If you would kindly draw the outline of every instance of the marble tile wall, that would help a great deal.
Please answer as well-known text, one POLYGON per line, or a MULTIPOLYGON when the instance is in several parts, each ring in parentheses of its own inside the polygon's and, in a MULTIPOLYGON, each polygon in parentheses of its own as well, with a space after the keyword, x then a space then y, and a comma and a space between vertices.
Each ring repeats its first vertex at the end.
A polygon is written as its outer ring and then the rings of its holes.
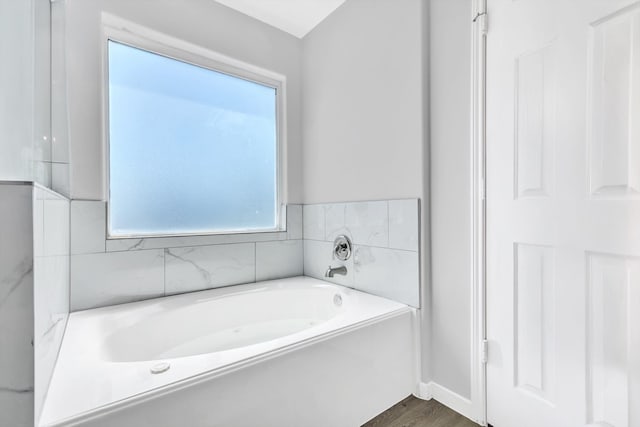
POLYGON ((74 311, 181 293, 264 280, 296 276, 303 273, 302 249, 302 205, 289 205, 287 209, 287 232, 132 239, 106 239, 106 202, 73 200, 71 204, 71 282, 70 309, 74 311))
POLYGON ((34 354, 32 344, 34 332, 33 278, 34 280, 33 258, 32 186, 28 184, 12 183, 0 183, 0 260, 0 425, 18 427, 34 425, 34 354))
POLYGON ((68 199, 42 187, 37 186, 33 187, 33 248, 34 258, 33 262, 34 280, 33 284, 34 294, 34 354, 35 358, 34 369, 35 387, 34 404, 35 420, 38 420, 61 345, 69 312, 69 235, 70 203, 68 199))
POLYGON ((303 274, 322 279, 328 266, 341 265, 332 256, 332 242, 338 234, 347 234, 354 244, 354 255, 346 264, 349 274, 327 280, 399 301, 417 307, 419 302, 419 200, 412 199, 384 201, 287 206, 287 232, 133 239, 106 239, 106 206, 105 202, 74 200, 71 204, 71 311, 79 310, 225 286, 295 276, 303 274))
POLYGON ((329 281, 395 300, 419 308, 420 273, 419 268, 419 201, 415 199, 325 204, 303 205, 303 215, 304 275, 329 281), (333 241, 340 234, 348 235, 354 246, 353 256, 345 262, 340 262, 333 257, 333 241), (346 265, 348 273, 345 277, 337 275, 333 278, 325 278, 324 274, 329 265, 334 266, 346 265))
POLYGON ((0 301, 0 389, 0 426, 32 426, 37 423, 61 344, 69 311, 69 200, 37 184, 12 182, 0 183, 0 301))

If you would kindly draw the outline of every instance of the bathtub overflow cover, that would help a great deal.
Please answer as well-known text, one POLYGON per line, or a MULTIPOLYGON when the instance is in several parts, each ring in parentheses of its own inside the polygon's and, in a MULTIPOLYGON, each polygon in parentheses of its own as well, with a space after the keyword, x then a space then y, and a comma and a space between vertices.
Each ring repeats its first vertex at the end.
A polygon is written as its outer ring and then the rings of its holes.
POLYGON ((166 362, 162 362, 154 365, 150 368, 150 372, 153 374, 158 374, 163 373, 170 369, 170 364, 166 362))

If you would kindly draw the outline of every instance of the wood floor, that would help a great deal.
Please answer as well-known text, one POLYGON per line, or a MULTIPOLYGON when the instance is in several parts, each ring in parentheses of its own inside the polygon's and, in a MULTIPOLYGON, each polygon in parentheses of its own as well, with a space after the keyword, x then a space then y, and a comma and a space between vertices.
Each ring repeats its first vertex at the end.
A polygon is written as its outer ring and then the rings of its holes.
POLYGON ((478 427, 478 425, 434 400, 426 401, 410 396, 366 423, 363 427, 478 427))

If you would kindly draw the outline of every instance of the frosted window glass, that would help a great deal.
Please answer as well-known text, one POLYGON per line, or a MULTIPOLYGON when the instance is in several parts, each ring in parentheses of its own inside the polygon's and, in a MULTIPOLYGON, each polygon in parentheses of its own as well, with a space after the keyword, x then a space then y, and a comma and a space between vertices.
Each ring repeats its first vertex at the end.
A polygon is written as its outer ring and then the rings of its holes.
POLYGON ((115 42, 108 41, 109 72, 109 175, 110 186, 109 231, 110 236, 193 234, 230 231, 275 229, 277 225, 277 170, 276 89, 256 83, 115 42))

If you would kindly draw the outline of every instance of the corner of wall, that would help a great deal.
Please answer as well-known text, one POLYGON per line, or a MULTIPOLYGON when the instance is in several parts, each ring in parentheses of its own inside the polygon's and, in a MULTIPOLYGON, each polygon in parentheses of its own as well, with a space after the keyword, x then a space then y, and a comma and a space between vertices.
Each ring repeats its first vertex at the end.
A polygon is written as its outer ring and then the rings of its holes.
POLYGON ((474 418, 474 405, 470 400, 432 381, 430 382, 423 382, 419 383, 417 392, 415 396, 423 400, 429 400, 433 399, 453 410, 458 413, 477 423, 481 423, 481 421, 474 418))
POLYGON ((423 168, 422 172, 423 188, 421 211, 421 248, 422 255, 421 264, 421 308, 420 312, 422 329, 421 334, 421 370, 419 380, 423 382, 431 382, 431 315, 432 311, 431 304, 432 300, 431 295, 432 278, 431 271, 431 190, 431 167, 430 100, 430 63, 431 59, 430 38, 430 9, 431 1, 421 2, 422 10, 422 48, 423 56, 422 60, 423 98, 423 168))
POLYGON ((470 397, 473 382, 472 361, 475 351, 472 345, 472 298, 473 274, 472 270, 473 232, 471 228, 473 213, 471 167, 472 162, 471 113, 470 109, 472 105, 471 70, 472 51, 471 46, 472 13, 471 0, 452 1, 446 0, 430 0, 429 5, 429 106, 430 170, 429 177, 431 236, 430 325, 431 329, 429 367, 431 373, 430 380, 465 398, 470 397))

